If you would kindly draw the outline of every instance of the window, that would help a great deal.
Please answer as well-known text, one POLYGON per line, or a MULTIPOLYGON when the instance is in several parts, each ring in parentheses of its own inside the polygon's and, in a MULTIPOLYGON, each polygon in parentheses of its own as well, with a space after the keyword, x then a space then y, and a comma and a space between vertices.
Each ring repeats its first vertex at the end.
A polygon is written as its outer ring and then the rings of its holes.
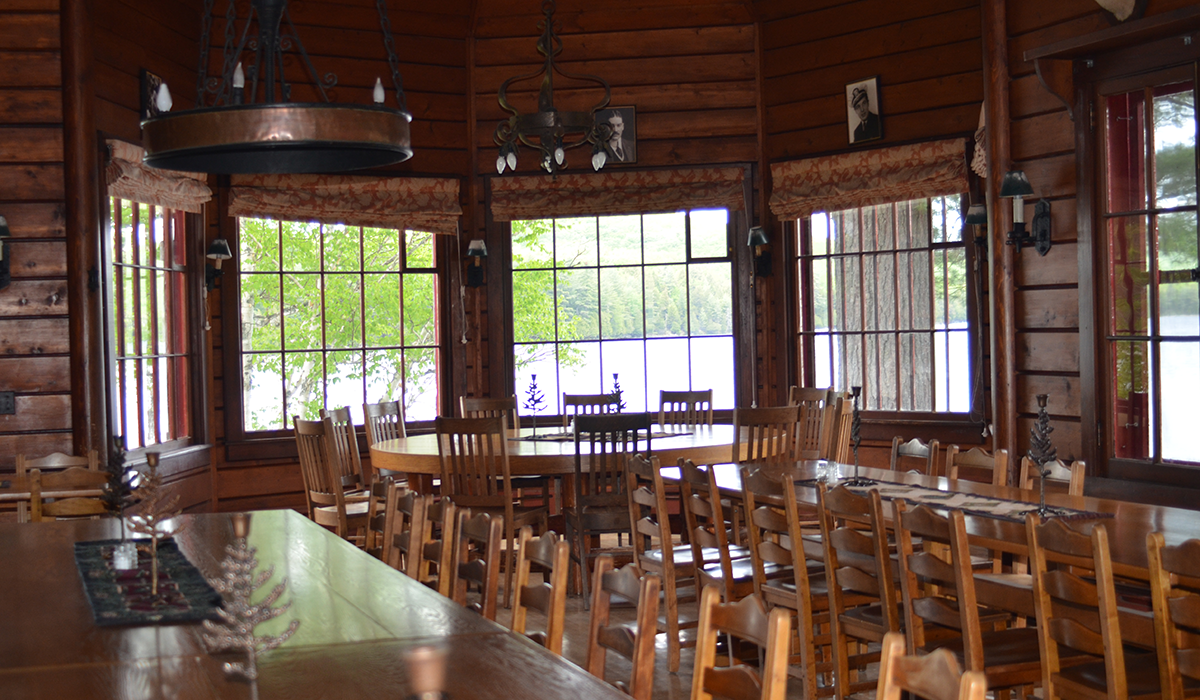
POLYGON ((108 298, 112 365, 113 403, 113 431, 124 436, 127 448, 132 450, 153 445, 184 445, 191 432, 190 391, 191 380, 185 280, 187 262, 183 212, 110 197, 110 218, 108 258, 112 266, 112 281, 108 298))
POLYGON ((1102 347, 1110 423, 1108 453, 1111 458, 1155 462, 1171 461, 1200 462, 1200 451, 1192 435, 1195 397, 1200 393, 1200 284, 1197 280, 1198 263, 1195 87, 1191 65, 1186 70, 1146 77, 1137 89, 1124 80, 1113 93, 1102 86, 1104 169, 1102 220, 1096 230, 1104 239, 1106 308, 1102 347))
POLYGON ((971 328, 974 315, 969 308, 967 251, 962 236, 962 196, 949 196, 813 214, 799 226, 800 344, 805 382, 844 391, 855 385, 863 387, 863 406, 867 411, 965 413, 971 410, 971 328))
POLYGON ((542 413, 559 413, 562 393, 599 393, 612 391, 619 382, 626 411, 657 410, 659 390, 714 389, 714 406, 730 408, 734 405, 734 352, 731 262, 729 251, 729 213, 724 209, 697 210, 676 213, 512 221, 513 332, 517 396, 524 402, 533 375, 547 403, 542 413))
POLYGON ((362 422, 362 403, 402 399, 408 421, 432 420, 437 415, 438 363, 437 311, 434 234, 391 229, 239 218, 239 263, 243 426, 247 433, 290 428, 292 415, 313 419, 323 407, 349 406, 357 422, 362 422))

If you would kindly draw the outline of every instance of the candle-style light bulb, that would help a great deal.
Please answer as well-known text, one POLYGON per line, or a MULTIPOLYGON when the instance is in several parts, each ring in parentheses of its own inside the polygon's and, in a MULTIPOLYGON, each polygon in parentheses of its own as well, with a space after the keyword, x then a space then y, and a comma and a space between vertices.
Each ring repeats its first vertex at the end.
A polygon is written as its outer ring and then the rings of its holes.
POLYGON ((498 156, 496 163, 496 167, 498 174, 503 174, 506 166, 506 160, 503 154, 498 156))
POLYGON ((381 79, 377 78, 373 91, 373 100, 375 104, 383 104, 385 100, 385 91, 381 79))
POLYGON ((1024 213, 1023 196, 1019 195, 1013 197, 1013 223, 1024 223, 1024 213))
POLYGON ((156 107, 161 114, 170 111, 173 103, 167 84, 164 81, 158 88, 155 99, 155 103, 156 107))
POLYGON ((232 76, 232 102, 237 105, 243 104, 244 98, 245 76, 242 63, 238 61, 232 76))

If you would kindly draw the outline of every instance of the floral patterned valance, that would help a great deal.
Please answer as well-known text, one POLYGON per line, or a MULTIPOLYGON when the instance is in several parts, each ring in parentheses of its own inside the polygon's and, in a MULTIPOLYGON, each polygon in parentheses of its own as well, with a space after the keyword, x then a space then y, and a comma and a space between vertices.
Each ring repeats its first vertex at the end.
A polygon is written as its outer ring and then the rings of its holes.
POLYGON ((141 147, 118 140, 108 140, 110 157, 106 169, 106 180, 109 195, 121 199, 194 213, 201 213, 203 204, 212 199, 212 192, 206 183, 207 176, 202 173, 189 173, 151 168, 144 164, 144 152, 141 147))
POLYGON ((967 147, 964 139, 952 139, 772 164, 772 193, 770 204, 772 212, 782 220, 797 219, 818 211, 833 211, 892 202, 965 192, 968 188, 966 159, 967 147))
POLYGON ((378 227, 409 229, 452 235, 457 234, 458 220, 462 213, 459 201, 459 183, 457 179, 331 175, 306 175, 234 175, 231 182, 229 213, 236 216, 260 217, 378 227))
POLYGON ((722 168, 634 171, 615 170, 592 174, 568 174, 555 177, 541 176, 497 177, 491 180, 491 212, 494 219, 500 221, 575 216, 586 216, 679 211, 690 208, 707 207, 740 210, 745 209, 743 189, 744 169, 737 167, 722 168))

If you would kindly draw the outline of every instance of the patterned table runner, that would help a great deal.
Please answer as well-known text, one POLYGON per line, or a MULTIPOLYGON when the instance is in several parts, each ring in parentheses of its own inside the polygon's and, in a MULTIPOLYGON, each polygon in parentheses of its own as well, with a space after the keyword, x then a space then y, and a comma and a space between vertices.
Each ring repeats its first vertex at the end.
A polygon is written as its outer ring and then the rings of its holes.
MULTIPOLYGON (((872 485, 847 487, 853 492, 864 495, 872 489, 878 489, 883 499, 901 499, 914 504, 922 504, 941 509, 956 509, 979 515, 1023 522, 1026 514, 1037 509, 1037 504, 966 493, 943 491, 924 486, 892 482, 878 481, 872 485)), ((1114 514, 1086 511, 1052 505, 1053 516, 1069 519, 1085 519, 1112 518, 1114 514)))
POLYGON ((215 610, 221 603, 221 597, 178 549, 173 540, 160 541, 158 549, 159 563, 159 590, 157 595, 151 594, 149 553, 139 552, 139 568, 127 571, 114 569, 112 565, 113 550, 119 539, 75 543, 75 559, 97 626, 186 622, 217 618, 215 610))
MULTIPOLYGON (((555 432, 509 438, 510 440, 533 441, 566 442, 574 442, 574 433, 566 431, 557 431, 555 432)), ((650 433, 651 439, 661 439, 671 437, 691 435, 691 432, 677 432, 655 431, 650 433)))

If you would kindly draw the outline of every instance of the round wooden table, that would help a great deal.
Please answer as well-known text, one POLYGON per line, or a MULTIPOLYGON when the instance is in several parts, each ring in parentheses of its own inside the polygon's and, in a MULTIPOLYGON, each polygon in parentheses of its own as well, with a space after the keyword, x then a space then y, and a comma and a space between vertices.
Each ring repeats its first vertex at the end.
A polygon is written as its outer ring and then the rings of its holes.
MULTIPOLYGON (((721 424, 710 426, 692 426, 688 431, 664 436, 657 425, 651 439, 651 449, 663 465, 674 465, 680 457, 704 464, 730 461, 733 457, 734 429, 732 425, 721 424)), ((440 475, 440 463, 436 434, 422 434, 405 438, 382 441, 370 447, 372 468, 418 475, 440 475)), ((549 476, 574 474, 575 446, 573 439, 557 440, 531 440, 510 438, 508 442, 510 471, 513 476, 538 475, 549 476)), ((538 428, 538 435, 563 432, 561 425, 538 428)), ((519 431, 522 438, 533 435, 533 429, 526 428, 519 431)))

